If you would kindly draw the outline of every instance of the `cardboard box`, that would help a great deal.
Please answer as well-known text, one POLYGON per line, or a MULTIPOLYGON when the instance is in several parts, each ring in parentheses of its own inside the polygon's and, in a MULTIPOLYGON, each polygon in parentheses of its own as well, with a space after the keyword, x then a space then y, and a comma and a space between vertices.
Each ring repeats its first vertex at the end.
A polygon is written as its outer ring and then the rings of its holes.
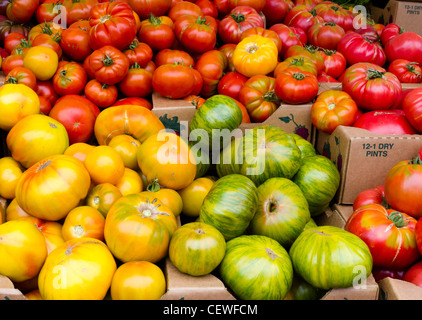
POLYGON ((386 25, 390 23, 396 23, 407 31, 415 32, 422 35, 422 3, 419 1, 414 1, 410 2, 406 1, 390 0, 385 7, 378 7, 372 4, 369 4, 368 7, 370 15, 375 22, 380 23, 386 25))
POLYGON ((0 275, 0 300, 27 300, 27 298, 23 295, 21 291, 15 288, 11 280, 6 277, 2 275, 0 275))
POLYGON ((313 218, 317 225, 330 225, 339 227, 344 229, 346 223, 349 218, 353 212, 353 205, 348 205, 334 204, 323 213, 313 218))
POLYGON ((422 300, 422 288, 411 283, 403 280, 395 279, 388 277, 378 282, 379 290, 379 300, 422 300))
POLYGON ((374 134, 364 129, 345 126, 338 126, 331 135, 317 130, 316 151, 332 160, 339 170, 341 178, 340 185, 334 200, 338 204, 352 204, 357 195, 364 190, 376 187, 383 184, 388 173, 393 166, 400 161, 412 159, 422 146, 422 135, 380 135, 374 134))

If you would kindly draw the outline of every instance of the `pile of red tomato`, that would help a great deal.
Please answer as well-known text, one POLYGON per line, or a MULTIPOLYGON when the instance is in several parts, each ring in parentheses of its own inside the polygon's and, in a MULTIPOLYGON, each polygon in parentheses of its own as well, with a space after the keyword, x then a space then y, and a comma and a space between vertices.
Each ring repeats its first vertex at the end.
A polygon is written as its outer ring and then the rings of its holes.
POLYGON ((355 234, 365 241, 370 249, 373 259, 374 266, 373 271, 374 277, 378 281, 386 277, 408 281, 418 286, 422 286, 422 278, 421 274, 422 266, 422 217, 422 191, 421 187, 422 171, 422 147, 414 159, 401 161, 394 165, 388 173, 384 184, 372 189, 362 191, 356 198, 353 205, 354 211, 347 221, 345 229, 355 234))
MULTIPOLYGON (((36 290, 27 293, 27 298, 64 299, 102 299, 110 289, 113 299, 158 299, 165 291, 164 274, 154 263, 166 257, 171 236, 177 227, 177 216, 182 213, 197 218, 203 199, 214 183, 212 178, 195 176, 197 167, 189 161, 181 165, 162 165, 155 157, 162 145, 156 138, 165 125, 152 113, 152 95, 154 91, 168 99, 184 99, 198 108, 209 98, 218 95, 230 97, 242 111, 242 122, 262 122, 272 115, 281 104, 312 104, 312 121, 317 129, 330 133, 339 125, 352 125, 380 133, 422 133, 422 89, 402 90, 402 83, 421 83, 422 37, 416 33, 403 31, 395 24, 381 25, 331 1, 313 0, 46 0, 0 0, 0 21, 1 69, 5 76, 5 83, 0 89, 0 128, 7 136, 6 142, 9 155, 0 159, 0 197, 7 199, 6 221, 0 219, 0 233, 4 239, 17 232, 25 235, 18 250, 13 253, 0 249, 4 261, 24 261, 18 264, 0 264, 0 271, 18 284, 36 280, 36 290), (60 291, 60 264, 64 257, 88 263, 92 268, 83 280, 78 279, 85 264, 79 265, 68 278, 67 291, 60 291), (154 285, 133 281, 134 293, 123 286, 126 280, 140 274, 149 276, 154 285), (318 95, 321 82, 334 82, 342 85, 342 90, 328 90, 318 95), (131 228, 144 231, 141 238, 130 237, 131 228), (151 217, 155 218, 152 224, 140 224, 151 217), (80 289, 79 280, 87 284, 83 293, 80 289), (114 256, 124 263, 117 267, 114 256)), ((182 154, 190 156, 188 144, 176 135, 169 156, 180 160, 182 154)))

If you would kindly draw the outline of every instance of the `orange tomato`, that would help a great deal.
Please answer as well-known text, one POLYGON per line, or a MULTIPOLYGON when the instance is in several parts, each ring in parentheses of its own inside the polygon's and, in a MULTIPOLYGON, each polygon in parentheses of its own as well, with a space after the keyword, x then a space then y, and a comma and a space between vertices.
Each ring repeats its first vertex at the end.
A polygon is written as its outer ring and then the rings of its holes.
POLYGON ((69 146, 64 152, 65 155, 69 155, 74 157, 78 159, 84 163, 87 153, 91 151, 94 147, 93 145, 86 143, 80 142, 78 143, 74 143, 69 146))
POLYGON ((67 241, 75 238, 88 237, 94 238, 99 240, 104 241, 104 229, 105 219, 103 215, 96 209, 92 207, 88 206, 78 206, 70 211, 66 217, 63 224, 62 233, 64 240, 67 241))
POLYGON ((115 184, 120 180, 124 173, 124 169, 125 167, 122 159, 116 150, 109 146, 103 145, 99 146, 95 146, 92 150, 87 153, 84 163, 92 179, 95 184, 108 183, 115 184))
POLYGON ((141 177, 137 171, 127 168, 125 168, 124 174, 122 178, 117 182, 115 186, 119 189, 122 195, 125 196, 129 194, 138 193, 143 191, 143 182, 141 177))
POLYGON ((29 300, 43 300, 40 293, 38 289, 35 289, 31 291, 24 294, 25 297, 29 300))
POLYGON ((196 163, 195 156, 186 142, 174 133, 162 131, 160 133, 153 135, 143 142, 137 153, 137 158, 139 166, 141 170, 150 182, 158 179, 159 184, 164 187, 176 190, 181 189, 189 185, 194 180, 196 173, 196 163))
POLYGON ((47 248, 44 236, 33 223, 26 221, 18 220, 14 220, 0 224, 0 274, 6 276, 16 282, 21 282, 35 277, 42 267, 47 256, 47 248))
POLYGON ((23 170, 22 166, 16 160, 11 157, 4 157, 0 159, 0 197, 8 199, 13 199, 15 196, 15 190, 18 180, 22 174, 23 170))
POLYGON ((6 209, 6 221, 9 221, 18 219, 22 217, 28 217, 29 215, 21 208, 17 202, 16 198, 14 198, 9 204, 6 209))
POLYGON ((38 285, 42 298, 46 300, 102 300, 106 295, 110 287, 112 278, 116 269, 116 263, 114 258, 110 251, 104 243, 98 239, 83 237, 85 238, 78 238, 67 241, 56 249, 47 257, 38 277, 38 285))
POLYGON ((42 114, 28 116, 20 120, 8 133, 6 141, 9 149, 13 158, 22 164, 26 169, 38 162, 49 156, 59 154, 63 154, 66 149, 69 145, 69 140, 67 132, 65 128, 61 123, 50 117, 42 114))
POLYGON ((118 187, 109 183, 102 183, 104 184, 99 184, 93 187, 89 192, 86 198, 85 204, 97 210, 105 217, 109 210, 118 199, 122 197, 122 193, 118 187))
POLYGON ((166 292, 166 282, 165 277, 161 269, 153 263, 146 261, 133 261, 122 264, 116 271, 113 277, 110 290, 112 300, 157 300, 166 292))
POLYGON ((121 157, 124 163, 125 167, 135 170, 138 170, 139 168, 137 161, 137 151, 141 144, 138 140, 128 135, 124 134, 122 135, 118 135, 112 138, 108 144, 111 147, 116 150, 121 157))
POLYGON ((58 55, 52 48, 44 46, 39 45, 31 47, 24 53, 23 60, 23 66, 31 70, 34 74, 37 80, 44 81, 49 80, 53 77, 56 72, 58 67, 59 59, 58 55))
POLYGON ((130 261, 143 260, 152 262, 156 262, 163 258, 167 255, 170 238, 177 227, 176 218, 169 208, 163 204, 160 200, 156 199, 152 201, 146 196, 139 194, 132 194, 119 199, 108 212, 104 232, 105 240, 110 250, 116 258, 125 263, 130 261))
POLYGON ((48 255, 58 246, 64 243, 65 241, 62 235, 62 225, 57 222, 45 221, 41 219, 29 216, 18 218, 21 220, 27 221, 33 223, 41 232, 44 236, 47 248, 48 255))
POLYGON ((25 171, 22 175, 16 187, 16 198, 19 205, 28 214, 45 220, 54 221, 60 220, 66 216, 70 210, 77 206, 87 195, 90 187, 91 180, 88 172, 82 162, 72 156, 64 155, 53 155, 37 163, 25 171))

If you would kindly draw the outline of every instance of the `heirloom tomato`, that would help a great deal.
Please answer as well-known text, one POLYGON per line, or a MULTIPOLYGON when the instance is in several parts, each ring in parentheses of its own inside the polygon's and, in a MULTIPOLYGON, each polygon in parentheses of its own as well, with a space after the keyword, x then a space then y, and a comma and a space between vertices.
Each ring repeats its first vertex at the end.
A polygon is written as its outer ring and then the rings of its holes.
POLYGON ((311 120, 314 126, 319 130, 330 134, 340 125, 347 126, 351 126, 355 121, 358 110, 357 105, 347 92, 336 90, 328 90, 321 93, 316 99, 311 108, 311 120))
POLYGON ((74 143, 67 148, 64 153, 65 155, 69 155, 74 157, 78 159, 83 162, 84 162, 87 153, 95 146, 87 143, 74 143))
POLYGON ((92 180, 95 184, 108 183, 114 184, 117 183, 124 173, 124 164, 118 152, 113 148, 109 146, 103 145, 95 146, 86 156, 84 163, 90 175, 92 180))
POLYGON ((108 212, 113 205, 118 199, 122 197, 122 194, 118 188, 114 185, 110 183, 101 183, 94 186, 89 192, 85 200, 85 204, 97 210, 106 218, 108 212))
POLYGON ((300 46, 304 46, 298 35, 293 32, 292 28, 291 28, 284 24, 280 23, 277 23, 272 25, 269 29, 275 32, 276 32, 280 39, 281 43, 281 49, 279 53, 280 58, 285 56, 285 52, 292 46, 296 45, 300 46))
POLYGON ((316 14, 315 10, 311 9, 306 5, 297 5, 288 11, 283 20, 284 24, 290 27, 296 27, 302 29, 306 33, 311 26, 317 23, 323 23, 325 19, 316 14))
POLYGON ((383 46, 385 47, 388 41, 397 36, 405 32, 405 30, 397 24, 393 23, 388 23, 384 28, 381 34, 380 39, 383 46))
POLYGON ((62 5, 64 6, 66 14, 65 17, 67 26, 69 26, 75 22, 79 20, 89 20, 91 16, 91 11, 94 6, 100 1, 97 0, 63 0, 62 5))
POLYGON ((21 33, 23 36, 27 38, 30 28, 28 25, 13 22, 13 21, 7 19, 0 22, 0 44, 4 44, 5 37, 9 34, 15 32, 21 33))
POLYGON ((368 246, 371 252, 374 266, 385 268, 400 269, 408 267, 421 257, 416 242, 415 231, 415 227, 417 220, 406 214, 392 209, 387 209, 383 206, 378 204, 368 204, 354 211, 347 221, 345 226, 345 230, 354 234, 361 238, 368 246))
POLYGON ((1 68, 3 73, 6 75, 14 68, 20 66, 18 67, 23 67, 23 59, 24 55, 22 49, 20 52, 15 54, 9 55, 6 57, 2 59, 1 68))
POLYGON ((135 105, 144 107, 150 110, 152 109, 152 105, 150 101, 149 101, 144 98, 140 97, 127 97, 117 100, 113 105, 113 106, 128 105, 135 105))
POLYGON ((395 134, 399 135, 408 134, 415 134, 416 132, 404 114, 403 110, 394 109, 392 110, 384 110, 368 111, 363 114, 354 122, 353 127, 365 129, 373 133, 386 135, 389 134, 395 134))
MULTIPOLYGON (((183 201, 180 195, 176 190, 160 186, 158 179, 154 179, 148 182, 146 186, 146 190, 140 193, 152 199, 156 198, 162 202, 165 206, 169 207, 175 216, 179 216, 182 210, 183 206, 183 201)), ((145 178, 148 179, 148 177, 145 178)))
POLYGON ((126 56, 128 57, 129 61, 129 65, 131 66, 136 63, 141 67, 146 67, 147 63, 151 60, 153 56, 153 52, 151 48, 148 44, 141 42, 136 38, 135 38, 130 44, 127 49, 123 51, 126 56))
POLYGON ((57 54, 59 61, 60 61, 63 55, 63 51, 60 45, 60 40, 61 36, 57 33, 53 35, 45 34, 41 33, 36 36, 32 41, 31 45, 32 47, 39 46, 43 46, 51 48, 57 54))
POLYGON ((313 9, 318 16, 322 17, 325 22, 333 22, 340 27, 346 32, 350 30, 354 30, 353 22, 354 20, 354 16, 352 12, 343 8, 343 7, 336 3, 332 3, 328 2, 323 2, 316 5, 313 9))
POLYGON ((36 92, 37 88, 37 80, 34 74, 30 69, 23 67, 15 67, 7 74, 5 78, 4 83, 23 84, 29 87, 36 92))
POLYGON ((115 185, 120 191, 122 194, 122 196, 124 196, 135 193, 139 193, 143 191, 144 185, 143 181, 138 171, 125 167, 125 169, 124 173, 122 177, 115 185))
POLYGON ((167 15, 174 23, 179 17, 187 15, 188 16, 192 16, 197 18, 203 15, 201 8, 192 1, 181 1, 179 2, 175 2, 171 7, 167 14, 167 15))
POLYGON ((228 65, 228 59, 224 52, 214 49, 201 54, 197 61, 196 60, 195 69, 201 74, 203 81, 203 86, 201 90, 200 95, 205 98, 208 98, 217 93, 218 83, 223 76, 226 69, 228 65))
POLYGON ((405 113, 406 117, 410 123, 418 132, 422 132, 422 88, 416 88, 409 92, 404 98, 402 104, 403 109, 405 113))
POLYGON ((6 209, 6 221, 14 220, 18 219, 22 217, 28 217, 29 215, 21 208, 17 202, 16 197, 13 200, 12 199, 6 209))
POLYGON ((6 10, 6 14, 7 18, 15 23, 24 24, 29 23, 31 19, 35 13, 40 3, 39 1, 35 0, 12 0, 7 6, 6 10))
POLYGON ((285 59, 277 64, 276 68, 274 70, 273 74, 275 78, 283 71, 291 67, 295 67, 303 71, 306 71, 311 73, 316 76, 318 75, 317 67, 316 66, 314 62, 310 59, 306 57, 300 56, 292 56, 290 57, 285 59))
POLYGON ((24 169, 15 159, 9 156, 4 157, 0 158, 0 197, 7 199, 15 199, 15 189, 18 181, 21 176, 24 169))
POLYGON ((372 204, 379 204, 385 206, 383 207, 387 207, 388 205, 385 199, 384 189, 384 185, 380 185, 380 186, 362 191, 357 195, 353 203, 353 209, 354 211, 365 205, 372 204))
POLYGON ((7 35, 4 40, 4 48, 8 54, 12 54, 11 53, 16 46, 19 45, 22 40, 27 40, 25 35, 21 34, 23 33, 16 32, 12 32, 7 35))
POLYGON ((155 263, 163 258, 167 255, 170 239, 172 235, 177 228, 176 218, 169 208, 156 198, 152 200, 147 196, 139 194, 133 194, 119 198, 107 214, 104 232, 105 239, 108 246, 115 257, 123 262, 142 260, 155 263))
POLYGON ((89 237, 104 241, 104 232, 105 218, 99 211, 94 208, 90 206, 85 205, 83 206, 78 206, 71 210, 66 216, 63 223, 62 232, 63 237, 65 241, 77 238, 85 237, 89 237))
POLYGON ((96 105, 101 108, 105 108, 110 106, 115 103, 118 96, 118 90, 116 85, 110 85, 102 83, 95 79, 92 79, 87 82, 84 89, 84 93, 86 97, 90 100, 96 105))
POLYGON ((23 58, 23 66, 31 70, 35 75, 37 79, 42 81, 51 79, 54 75, 57 69, 58 65, 58 56, 56 52, 52 49, 48 47, 42 46, 36 46, 30 48, 24 53, 23 58))
POLYGON ((422 261, 418 261, 420 262, 417 262, 411 266, 409 268, 404 275, 403 280, 407 282, 411 283, 417 286, 422 287, 422 272, 421 274, 422 268, 422 261))
POLYGON ((71 156, 63 155, 53 155, 38 162, 24 172, 16 187, 16 198, 19 205, 24 211, 31 215, 41 219, 52 221, 56 221, 65 217, 71 209, 79 205, 80 201, 84 199, 88 193, 91 181, 89 174, 81 161, 71 156))
POLYGON ((106 244, 97 239, 84 237, 70 240, 58 247, 47 257, 38 277, 38 285, 42 298, 46 300, 102 300, 106 295, 110 287, 112 279, 117 266, 114 258, 106 244), (86 290, 81 290, 82 286, 86 290))
POLYGON ((139 16, 140 20, 147 19, 151 14, 157 16, 166 14, 170 8, 172 4, 172 0, 128 0, 128 2, 132 8, 139 16))
POLYGON ((182 199, 183 205, 182 213, 187 216, 194 217, 199 217, 200 212, 202 205, 204 199, 213 185, 215 181, 209 177, 201 177, 195 179, 191 184, 184 188, 178 191, 182 199))
POLYGON ((333 22, 326 22, 322 23, 318 23, 313 25, 308 29, 307 33, 308 43, 317 47, 324 48, 324 49, 333 50, 337 49, 337 45, 344 36, 345 32, 343 28, 333 22))
POLYGON ((195 62, 191 55, 185 51, 173 49, 163 49, 159 51, 155 54, 154 62, 155 60, 156 67, 158 67, 164 64, 169 64, 178 63, 182 64, 186 66, 193 67, 195 66, 195 62))
POLYGON ((234 99, 238 99, 238 96, 240 91, 245 83, 248 79, 249 78, 235 71, 231 71, 233 72, 228 72, 222 77, 218 83, 217 90, 218 94, 221 94, 226 95, 234 99))
POLYGON ((213 18, 217 19, 219 14, 218 10, 215 5, 214 2, 215 1, 207 0, 198 0, 194 3, 199 6, 204 15, 213 17, 213 18))
POLYGON ((125 76, 117 85, 121 93, 126 96, 131 97, 146 97, 152 93, 153 89, 153 73, 144 68, 141 67, 136 63, 130 66, 125 76))
POLYGON ((323 69, 326 74, 336 79, 340 77, 343 73, 347 67, 347 63, 346 59, 343 54, 337 51, 333 50, 323 50, 319 53, 322 55, 324 64, 324 68, 323 69))
POLYGON ((276 45, 273 40, 259 35, 253 35, 246 37, 238 43, 233 53, 232 62, 236 70, 236 71, 249 78, 255 75, 266 75, 274 70, 278 61, 278 50, 276 45))
POLYGON ((323 70, 324 66, 324 62, 323 57, 321 53, 318 48, 311 45, 304 45, 306 46, 299 45, 295 45, 290 47, 289 47, 285 53, 284 59, 295 56, 304 57, 311 59, 315 64, 317 69, 318 74, 320 74, 323 70))
POLYGON ((138 33, 138 39, 142 42, 146 43, 150 46, 152 50, 156 51, 170 48, 173 44, 176 38, 176 36, 173 27, 165 23, 163 23, 161 17, 150 16, 148 19, 149 23, 142 25, 138 33))
POLYGON ((152 87, 161 95, 167 98, 176 99, 184 98, 191 93, 194 88, 195 82, 195 77, 191 67, 182 64, 176 63, 168 64, 162 65, 157 68, 152 75, 152 87))
POLYGON ((422 82, 422 70, 417 62, 412 62, 406 59, 396 59, 390 63, 388 68, 388 72, 390 72, 397 76, 401 83, 418 83, 422 82))
POLYGON ((114 136, 107 145, 113 148, 118 152, 122 159, 126 167, 134 170, 138 170, 139 168, 137 161, 137 151, 141 145, 140 141, 129 135, 121 134, 121 135, 114 136))
POLYGON ((66 29, 62 32, 60 40, 60 45, 65 55, 74 60, 79 62, 83 62, 85 58, 91 54, 93 50, 89 44, 89 34, 90 26, 89 21, 84 20, 83 24, 79 21, 72 24, 66 29))
POLYGON ((77 62, 71 62, 61 61, 52 79, 55 92, 61 96, 71 94, 78 94, 82 93, 86 84, 87 80, 87 74, 85 70, 81 64, 77 62))
POLYGON ((46 0, 42 2, 41 1, 35 13, 35 17, 37 22, 39 23, 46 22, 50 22, 52 21, 61 13, 60 10, 64 0, 46 0))
POLYGON ((385 52, 387 56, 389 63, 397 59, 405 59, 416 62, 422 65, 422 37, 418 33, 412 32, 404 32, 389 40, 385 45, 385 52))
POLYGON ((267 0, 265 3, 264 7, 262 10, 262 12, 266 18, 266 23, 268 27, 270 27, 282 21, 289 10, 293 8, 294 4, 292 0, 267 0))

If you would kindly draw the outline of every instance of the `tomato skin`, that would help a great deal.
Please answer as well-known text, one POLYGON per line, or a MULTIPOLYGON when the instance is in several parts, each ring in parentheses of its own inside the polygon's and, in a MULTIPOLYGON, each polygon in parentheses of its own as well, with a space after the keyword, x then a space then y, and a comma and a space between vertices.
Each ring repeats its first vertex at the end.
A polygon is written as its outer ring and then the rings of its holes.
POLYGON ((231 72, 229 72, 224 75, 220 80, 218 84, 217 89, 218 94, 223 94, 231 97, 234 99, 238 99, 238 96, 240 91, 245 83, 248 79, 249 78, 235 71, 231 72))
POLYGON ((28 49, 25 53, 23 57, 23 66, 31 70, 35 75, 37 79, 42 81, 51 79, 54 75, 57 69, 58 65, 58 56, 56 52, 52 49, 48 47, 40 46, 36 46, 28 49))
POLYGON ((153 74, 147 70, 141 67, 135 63, 135 64, 130 67, 126 75, 118 85, 120 92, 129 97, 146 97, 153 92, 153 74))
POLYGON ((401 84, 397 77, 391 73, 388 72, 383 68, 373 63, 361 62, 353 65, 346 70, 342 82, 342 87, 344 91, 350 94, 360 108, 367 111, 376 110, 386 110, 391 108, 396 105, 399 101, 401 90, 401 84))
POLYGON ((196 179, 188 186, 178 191, 181 197, 183 202, 183 206, 182 213, 187 216, 194 217, 199 217, 200 210, 204 199, 213 185, 214 184, 214 180, 208 177, 201 177, 196 179))
POLYGON ((283 20, 288 11, 293 8, 294 4, 293 1, 289 0, 282 1, 274 0, 267 0, 262 11, 266 19, 267 26, 271 27, 273 25, 283 20))
POLYGON ((344 29, 340 26, 332 22, 326 22, 322 23, 315 24, 309 28, 307 32, 307 36, 309 44, 326 49, 331 50, 337 49, 337 45, 345 34, 344 29))
POLYGON ((100 212, 105 218, 108 212, 113 205, 117 200, 123 196, 119 189, 115 185, 108 183, 101 183, 94 186, 89 192, 86 198, 85 204, 100 212))
POLYGON ((52 79, 55 92, 61 96, 69 94, 78 94, 82 93, 86 84, 87 80, 87 75, 85 70, 81 64, 77 62, 69 62, 61 61, 52 79))
POLYGON ((311 120, 313 124, 318 130, 331 134, 339 125, 348 126, 352 125, 355 121, 358 110, 357 104, 353 100, 350 95, 343 91, 333 90, 328 90, 321 93, 316 99, 311 108, 311 120))
POLYGON ((85 237, 89 237, 104 241, 104 231, 105 217, 97 210, 92 207, 88 206, 78 206, 70 211, 66 216, 63 225, 62 232, 64 240, 66 241, 77 238, 85 237))
POLYGON ((345 9, 341 6, 337 4, 333 3, 328 3, 321 2, 323 3, 318 4, 313 8, 318 16, 322 17, 324 21, 329 22, 333 22, 342 28, 346 32, 350 30, 354 30, 353 23, 354 15, 349 11, 345 9))
POLYGON ((353 205, 353 209, 354 211, 365 205, 370 204, 379 204, 384 206, 388 205, 387 204, 385 200, 384 187, 385 186, 381 185, 374 188, 361 191, 355 199, 353 205))
POLYGON ((390 206, 400 211, 406 212, 409 215, 417 219, 422 216, 422 199, 421 190, 418 186, 422 177, 422 166, 419 159, 409 161, 401 161, 391 168, 387 175, 384 185, 385 195, 385 199, 390 206))
POLYGON ((116 85, 111 85, 103 84, 95 79, 91 79, 93 80, 88 81, 85 86, 84 91, 85 96, 99 107, 104 108, 108 107, 112 105, 116 102, 118 95, 118 90, 116 85))
POLYGON ((319 86, 318 83, 317 77, 309 72, 303 71, 294 67, 292 67, 282 72, 277 76, 274 89, 276 94, 283 102, 293 104, 298 104, 310 102, 314 98, 317 96, 319 86))
POLYGON ((165 64, 167 65, 162 65, 156 69, 152 76, 152 85, 154 89, 161 95, 168 98, 175 99, 179 99, 185 97, 191 93, 194 87, 195 81, 194 75, 191 68, 187 66, 178 64, 165 64), (183 87, 180 86, 180 83, 184 83, 183 87))
POLYGON ((37 80, 34 74, 30 69, 23 67, 16 67, 11 70, 6 76, 4 83, 18 83, 23 84, 29 87, 33 90, 36 91, 37 87, 37 80))
POLYGON ((39 5, 39 1, 35 0, 18 0, 9 3, 6 9, 6 14, 8 19, 16 23, 24 24, 29 22, 36 11, 39 5))
POLYGON ((359 117, 355 122, 353 126, 371 131, 372 133, 379 134, 399 134, 414 134, 417 132, 415 130, 407 119, 403 111, 394 109, 392 110, 379 110, 366 112, 359 117))
POLYGON ((337 51, 328 50, 324 50, 320 52, 323 58, 324 63, 324 67, 323 69, 326 74, 336 79, 340 77, 346 69, 347 63, 346 59, 343 54, 337 51))
POLYGON ((162 22, 161 19, 153 16, 149 18, 150 23, 142 25, 138 33, 138 38, 141 42, 145 42, 150 46, 153 51, 156 51, 170 48, 173 44, 176 38, 176 36, 173 27, 170 26, 162 22))
POLYGON ((19 54, 8 55, 7 57, 2 60, 1 68, 2 68, 3 73, 7 75, 13 68, 18 67, 22 67, 24 66, 23 61, 23 53, 19 54))
POLYGON ((202 54, 197 61, 195 65, 195 69, 200 73, 203 79, 203 86, 200 95, 205 98, 210 97, 218 92, 218 83, 223 76, 226 69, 228 65, 228 60, 225 54, 219 50, 213 49, 202 54))
POLYGON ((100 1, 96 0, 63 0, 63 5, 66 9, 66 22, 68 26, 79 20, 86 20, 90 19, 91 9, 100 1))
POLYGON ((404 32, 389 40, 385 45, 385 52, 389 61, 391 62, 397 59, 406 59, 422 64, 421 51, 422 53, 422 37, 418 34, 414 32, 404 32))
POLYGON ((280 54, 279 52, 280 57, 284 57, 287 50, 292 46, 296 45, 304 47, 303 46, 303 44, 298 35, 293 32, 292 28, 291 28, 284 24, 280 23, 277 23, 272 25, 269 29, 275 32, 276 32, 280 39, 282 44, 280 54))
POLYGON ((124 50, 132 41, 136 35, 136 23, 132 9, 128 3, 124 1, 118 0, 118 1, 99 3, 94 5, 90 13, 91 16, 90 21, 91 28, 89 32, 89 43, 92 49, 95 50, 105 46, 112 46, 120 50, 124 50))
POLYGON ((418 132, 422 132, 422 94, 422 89, 416 88, 409 92, 404 98, 402 104, 403 109, 405 113, 406 117, 410 123, 418 132))
POLYGON ((168 64, 179 63, 183 64, 187 66, 193 67, 195 66, 195 62, 191 55, 185 51, 173 49, 163 49, 159 51, 155 54, 154 62, 155 60, 156 67, 158 67, 164 64, 168 64))
POLYGON ((12 54, 11 53, 15 47, 16 46, 19 44, 22 39, 27 40, 25 36, 21 33, 17 32, 12 32, 7 35, 4 40, 4 48, 8 54, 12 54))
POLYGON ((421 67, 416 62, 412 62, 406 59, 396 59, 390 63, 388 68, 388 72, 390 72, 397 76, 401 83, 422 83, 422 74, 421 76, 422 71, 421 67))
POLYGON ((171 0, 128 0, 128 2, 132 8, 139 16, 140 20, 147 19, 151 13, 155 16, 160 16, 165 14, 170 9, 172 2, 171 0))
POLYGON ((197 18, 189 16, 181 16, 175 22, 175 33, 180 42, 188 52, 195 54, 200 54, 215 48, 217 40, 217 24, 214 18, 207 16, 197 18))
POLYGON ((15 199, 15 190, 18 180, 22 174, 23 168, 16 160, 11 157, 8 156, 0 158, 0 197, 7 199, 15 199))
POLYGON ((372 254, 374 266, 386 268, 400 269, 408 267, 421 257, 416 244, 415 229, 417 220, 407 214, 391 209, 387 209, 383 206, 378 204, 369 204, 358 209, 350 216, 345 226, 345 230, 350 232, 360 237, 368 246, 372 254))
POLYGON ((90 26, 87 20, 81 27, 77 27, 81 22, 76 22, 72 24, 66 29, 62 33, 60 41, 60 45, 65 55, 74 60, 79 62, 83 62, 85 58, 91 54, 93 50, 89 43, 89 34, 90 26))
POLYGON ((381 34, 380 39, 383 46, 385 47, 388 41, 400 34, 401 34, 406 31, 398 25, 394 23, 388 23, 384 28, 381 34))

